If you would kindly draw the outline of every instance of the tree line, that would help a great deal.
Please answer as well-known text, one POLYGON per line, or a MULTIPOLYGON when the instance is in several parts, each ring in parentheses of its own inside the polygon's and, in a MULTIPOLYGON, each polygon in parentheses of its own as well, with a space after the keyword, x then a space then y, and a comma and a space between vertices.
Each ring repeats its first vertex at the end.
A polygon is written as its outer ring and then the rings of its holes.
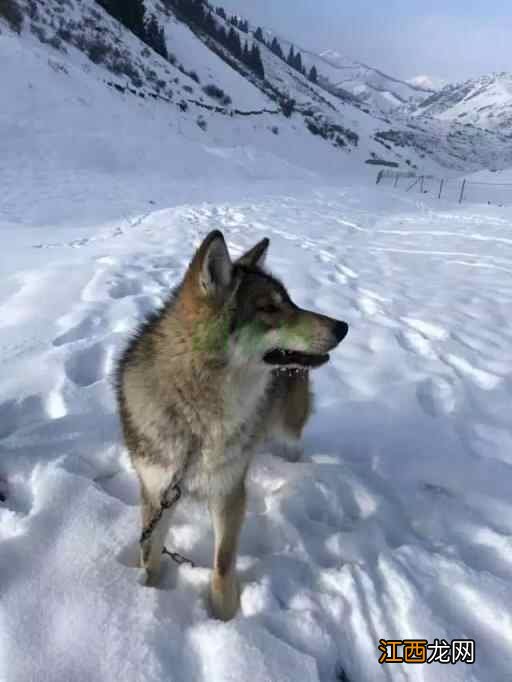
MULTIPOLYGON (((250 46, 247 39, 242 42, 239 32, 249 34, 249 21, 233 15, 229 17, 223 7, 217 7, 214 12, 206 0, 164 0, 165 4, 170 5, 187 20, 197 26, 220 43, 235 57, 241 61, 260 78, 266 77, 258 42, 264 44, 277 56, 298 72, 304 75, 313 83, 318 83, 318 73, 314 64, 308 72, 303 63, 302 55, 291 46, 286 56, 277 38, 273 37, 272 41, 266 41, 261 27, 257 27, 254 33, 254 40, 250 46), (221 24, 216 20, 216 16, 224 20, 221 24)), ((169 58, 164 31, 153 14, 147 19, 143 0, 96 0, 104 9, 165 59, 169 58)))
POLYGON ((244 33, 249 34, 249 25, 248 21, 241 18, 235 15, 228 17, 223 7, 217 7, 215 11, 217 15, 221 17, 224 21, 228 22, 236 28, 244 33))
MULTIPOLYGON (((219 6, 213 10, 206 0, 167 0, 167 2, 180 12, 187 19, 202 29, 229 50, 231 54, 242 61, 254 72, 264 79, 264 68, 259 47, 253 40, 251 48, 247 40, 242 44, 239 32, 249 34, 249 22, 245 19, 235 15, 229 16, 223 7, 219 6), (217 23, 215 16, 219 17, 223 20, 222 24, 217 23), (229 23, 229 30, 224 26, 229 23)), ((262 29, 259 25, 253 33, 255 41, 262 43, 277 56, 314 83, 318 83, 318 73, 314 64, 308 71, 304 65, 301 53, 291 46, 288 55, 284 54, 282 47, 275 36, 269 43, 265 39, 262 29)))
POLYGON ((168 60, 168 54, 164 31, 153 14, 147 20, 146 12, 143 0, 95 0, 101 6, 113 17, 119 21, 145 43, 163 57, 168 60))
POLYGON ((278 57, 284 61, 290 66, 314 83, 318 83, 318 73, 314 64, 308 72, 303 64, 302 56, 300 52, 295 52, 293 45, 291 45, 288 55, 286 57, 279 42, 275 36, 270 43, 265 40, 262 28, 258 26, 253 36, 259 41, 264 44, 278 57))
POLYGON ((248 39, 242 43, 239 32, 248 33, 249 29, 248 22, 242 21, 235 17, 228 18, 224 8, 217 8, 214 12, 210 6, 202 0, 167 0, 170 5, 186 20, 190 22, 220 43, 235 57, 241 61, 260 78, 266 77, 259 47, 254 40, 250 46, 248 39), (220 17, 225 21, 218 23, 215 15, 220 17), (225 22, 229 23, 229 30, 226 26, 225 22))

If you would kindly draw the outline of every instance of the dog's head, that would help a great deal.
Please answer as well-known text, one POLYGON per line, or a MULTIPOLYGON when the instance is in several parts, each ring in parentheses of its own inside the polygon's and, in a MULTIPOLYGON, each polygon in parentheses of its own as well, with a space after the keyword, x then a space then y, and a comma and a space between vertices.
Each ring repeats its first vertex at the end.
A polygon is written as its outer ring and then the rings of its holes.
POLYGON ((207 307, 210 314, 201 314, 202 319, 209 319, 210 331, 201 334, 201 342, 208 338, 216 344, 221 340, 228 353, 228 361, 240 365, 257 363, 270 369, 285 368, 313 369, 324 364, 329 360, 328 352, 336 347, 348 333, 348 323, 298 307, 292 300, 284 285, 263 268, 270 240, 264 239, 235 261, 231 260, 222 232, 214 231, 208 235, 198 250, 189 268, 184 284, 194 289, 196 296, 201 299, 201 308, 207 307))

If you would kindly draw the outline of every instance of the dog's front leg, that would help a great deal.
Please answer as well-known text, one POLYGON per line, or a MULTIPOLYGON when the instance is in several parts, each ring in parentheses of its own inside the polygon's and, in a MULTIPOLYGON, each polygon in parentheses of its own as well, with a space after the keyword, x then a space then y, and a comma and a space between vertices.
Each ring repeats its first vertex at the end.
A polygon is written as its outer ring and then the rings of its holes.
MULTIPOLYGON (((161 497, 153 500, 142 485, 142 531, 140 543, 140 566, 144 570, 143 583, 149 586, 155 586, 158 582, 160 573, 162 550, 170 526, 172 511, 172 507, 163 507, 161 497)), ((172 490, 170 493, 172 498, 172 490)))
POLYGON ((213 497, 208 501, 215 535, 215 547, 213 571, 211 582, 210 597, 212 613, 214 617, 226 621, 234 617, 239 607, 240 597, 240 591, 236 573, 236 559, 239 536, 244 517, 246 497, 244 480, 236 488, 227 495, 213 497))

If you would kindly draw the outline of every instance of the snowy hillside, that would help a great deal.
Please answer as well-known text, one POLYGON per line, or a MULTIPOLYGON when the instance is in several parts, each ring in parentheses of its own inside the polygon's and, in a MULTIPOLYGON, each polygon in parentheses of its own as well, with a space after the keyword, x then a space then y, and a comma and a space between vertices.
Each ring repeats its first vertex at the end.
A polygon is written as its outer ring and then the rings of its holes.
MULTIPOLYGON (((312 28, 319 29, 315 25, 316 6, 305 3, 295 12, 290 10, 285 22, 279 22, 279 26, 272 26, 273 17, 275 13, 270 2, 250 2, 246 0, 225 0, 224 5, 229 14, 248 16, 252 29, 260 25, 266 40, 270 43, 275 36, 287 55, 291 46, 300 51, 308 69, 314 64, 322 76, 323 81, 330 89, 337 90, 341 96, 352 95, 372 109, 385 113, 410 101, 418 102, 435 92, 438 88, 424 81, 418 87, 414 82, 408 83, 383 73, 381 69, 372 67, 350 58, 334 49, 308 50, 297 36, 303 36, 303 25, 298 25, 297 18, 307 15, 312 28)), ((318 7, 318 14, 321 22, 326 8, 318 7)))
POLYGON ((498 130, 512 134, 512 73, 500 73, 487 75, 458 84, 445 86, 442 90, 420 103, 416 110, 418 114, 431 116, 439 119, 467 123, 483 128, 498 130))
POLYGON ((485 204, 463 205, 375 185, 376 166, 364 161, 387 160, 405 168, 476 170, 472 181, 509 183, 511 171, 492 173, 482 168, 512 164, 504 136, 430 117, 384 119, 313 84, 261 44, 264 80, 158 2, 146 2, 165 34, 169 54, 165 59, 90 0, 22 2, 24 26, 17 34, 0 17, 0 227, 4 247, 0 253, 0 350, 0 682, 506 682, 512 668, 512 432, 510 413, 512 386, 512 210, 485 204), (316 410, 305 434, 303 459, 292 464, 266 446, 255 460, 248 477, 248 509, 237 566, 242 584, 240 613, 227 625, 210 618, 207 596, 214 542, 206 508, 182 499, 166 544, 195 562, 179 567, 166 558, 160 589, 142 588, 136 563, 139 528, 139 488, 121 439, 113 389, 112 368, 138 322, 168 298, 204 235, 222 229, 234 257, 265 236, 270 238, 269 268, 284 280, 297 304, 347 320, 351 330, 328 364, 313 374, 316 410), (379 640, 475 640, 475 663, 380 663, 379 640), (282 98, 295 101, 294 110, 285 115, 282 98))
MULTIPOLYGON (((256 40, 251 30, 246 34, 203 4, 206 12, 210 12, 218 29, 237 36, 241 45, 258 46, 265 78, 258 76, 199 25, 177 18, 172 0, 163 5, 158 2, 147 2, 147 15, 155 17, 165 36, 168 59, 163 58, 108 14, 93 0, 69 0, 64 12, 60 0, 43 0, 37 5, 18 1, 27 10, 19 49, 29 52, 21 58, 31 60, 34 51, 46 59, 54 72, 50 77, 63 87, 67 71, 70 80, 87 78, 89 86, 99 93, 94 82, 100 83, 118 101, 113 107, 145 109, 158 118, 168 116, 171 127, 179 121, 180 131, 190 127, 188 135, 211 146, 222 144, 235 145, 248 134, 260 150, 277 150, 292 163, 299 162, 318 169, 325 155, 332 168, 369 165, 370 169, 386 164, 405 170, 415 169, 419 173, 437 172, 440 166, 457 171, 473 171, 488 167, 502 168, 512 163, 512 153, 500 133, 427 118, 419 124, 397 114, 390 118, 351 95, 341 95, 323 82, 321 71, 317 85, 276 56, 265 42, 256 40), (297 136, 297 143, 289 144, 289 136, 297 136), (133 108, 129 102, 135 99, 138 104, 133 108)), ((394 80, 396 87, 412 87, 394 80)), ((23 88, 24 76, 16 87, 23 88)), ((307 67, 309 57, 305 53, 304 60, 307 67)), ((335 68, 323 62, 326 69, 335 68)))
MULTIPOLYGON (((335 172, 342 165, 339 150, 313 136, 302 126, 298 129, 292 120, 265 113, 253 116, 220 114, 190 103, 184 112, 179 104, 191 95, 185 88, 196 83, 165 62, 161 67, 177 74, 165 88, 165 95, 156 99, 138 96, 153 91, 151 86, 136 87, 126 78, 116 78, 101 66, 92 64, 82 52, 67 46, 67 54, 43 44, 30 34, 20 37, 2 30, 0 49, 2 90, 13 94, 3 101, 0 110, 0 127, 2 131, 2 163, 0 169, 3 207, 0 223, 6 220, 26 225, 69 221, 87 223, 103 208, 117 217, 119 208, 111 209, 113 198, 122 203, 127 213, 167 201, 178 195, 194 196, 198 189, 212 195, 228 181, 241 178, 304 177, 304 165, 313 172, 322 169, 335 172), (69 216, 54 210, 57 203, 71 193, 74 199, 69 216), (31 195, 31 200, 20 213, 18 198, 31 195), (106 85, 107 81, 119 84, 125 91, 106 85)), ((224 63, 213 55, 207 67, 227 88, 229 79, 240 78, 239 99, 232 93, 237 106, 271 105, 260 92, 231 70, 226 69, 225 82, 218 78, 224 74, 224 63)), ((196 88, 194 92, 199 102, 210 100, 196 88)))
POLYGON ((327 50, 319 54, 321 59, 319 69, 331 83, 350 92, 364 102, 384 113, 388 113, 394 109, 408 103, 419 103, 433 93, 435 89, 426 87, 424 83, 422 87, 389 76, 374 68, 350 59, 332 50, 327 50))

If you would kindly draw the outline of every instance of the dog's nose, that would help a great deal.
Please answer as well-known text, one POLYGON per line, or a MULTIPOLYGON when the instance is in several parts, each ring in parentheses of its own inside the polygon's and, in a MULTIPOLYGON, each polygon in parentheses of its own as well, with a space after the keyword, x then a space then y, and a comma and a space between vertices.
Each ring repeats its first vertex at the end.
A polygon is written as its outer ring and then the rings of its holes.
POLYGON ((343 321, 336 321, 334 328, 334 333, 336 337, 338 343, 342 341, 348 333, 349 327, 347 323, 343 321))

